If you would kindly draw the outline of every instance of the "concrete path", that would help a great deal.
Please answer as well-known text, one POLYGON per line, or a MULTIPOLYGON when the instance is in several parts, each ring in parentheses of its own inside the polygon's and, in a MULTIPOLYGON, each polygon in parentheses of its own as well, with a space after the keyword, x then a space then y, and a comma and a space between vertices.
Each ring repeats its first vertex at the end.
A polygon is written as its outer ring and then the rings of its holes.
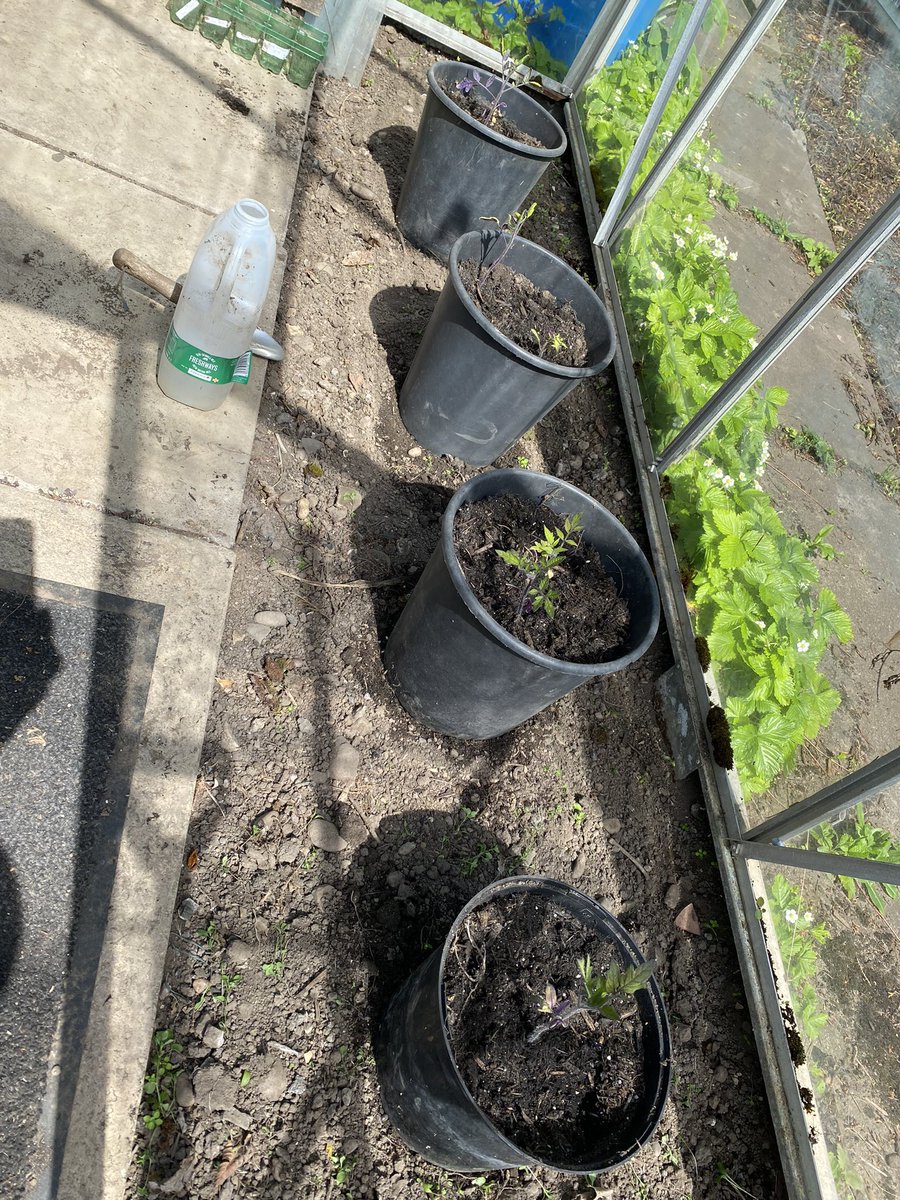
POLYGON ((0 708, 0 890, 0 1066, 5 1077, 3 1124, 13 1130, 0 1161, 0 1192, 4 1197, 119 1198, 122 1194, 232 572, 232 550, 264 376, 263 363, 220 411, 204 414, 166 400, 155 386, 156 359, 171 309, 111 268, 111 253, 124 245, 172 277, 184 272, 211 216, 246 195, 269 207, 280 251, 266 319, 271 329, 284 261, 283 243, 303 140, 309 94, 172 23, 164 4, 133 0, 61 0, 49 10, 4 4, 0 19, 0 161, 0 311, 7 344, 0 366, 0 617, 9 661, 0 708))

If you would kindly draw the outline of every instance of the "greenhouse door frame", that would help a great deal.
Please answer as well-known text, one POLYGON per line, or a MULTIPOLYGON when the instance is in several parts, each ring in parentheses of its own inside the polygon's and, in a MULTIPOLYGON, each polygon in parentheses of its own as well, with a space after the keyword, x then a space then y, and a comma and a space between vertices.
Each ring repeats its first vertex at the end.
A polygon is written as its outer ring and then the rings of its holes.
MULTIPOLYGON (((639 0, 607 0, 564 80, 542 79, 544 91, 562 103, 597 274, 615 320, 618 343, 614 362, 671 643, 691 721, 709 819, 788 1190, 792 1200, 837 1200, 817 1111, 806 1113, 799 1088, 812 1089, 807 1066, 793 1063, 782 1009, 791 999, 774 932, 765 914, 764 862, 900 886, 900 865, 832 855, 780 845, 900 780, 900 747, 750 829, 737 776, 714 763, 705 717, 718 696, 700 666, 672 536, 660 488, 663 473, 697 445, 900 226, 900 192, 896 193, 796 302, 659 456, 653 451, 611 256, 629 221, 652 198, 708 118, 787 0, 767 0, 757 7, 745 0, 751 18, 632 199, 628 199, 667 103, 711 1, 698 0, 606 212, 600 213, 577 105, 578 91, 617 44, 639 0)), ((490 68, 500 65, 500 54, 394 0, 386 0, 385 14, 456 54, 490 68)))

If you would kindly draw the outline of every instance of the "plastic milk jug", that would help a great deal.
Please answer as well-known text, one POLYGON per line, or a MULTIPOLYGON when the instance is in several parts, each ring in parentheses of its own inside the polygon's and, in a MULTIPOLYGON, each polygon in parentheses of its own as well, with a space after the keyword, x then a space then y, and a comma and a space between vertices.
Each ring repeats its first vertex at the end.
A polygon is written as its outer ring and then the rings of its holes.
POLYGON ((249 349, 269 287, 277 248, 267 209, 255 200, 243 199, 215 219, 207 231, 190 265, 160 357, 157 379, 160 389, 170 398, 202 410, 217 409, 227 397, 234 383, 246 383, 250 373, 251 357, 249 349))

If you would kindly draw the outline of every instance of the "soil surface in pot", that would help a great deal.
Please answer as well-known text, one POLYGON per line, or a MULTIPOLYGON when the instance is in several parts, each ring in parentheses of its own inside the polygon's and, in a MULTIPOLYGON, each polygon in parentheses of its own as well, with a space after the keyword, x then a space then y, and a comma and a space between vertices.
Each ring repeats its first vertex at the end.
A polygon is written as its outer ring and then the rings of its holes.
POLYGON ((444 982, 448 1023, 455 1060, 478 1106, 507 1137, 529 1154, 564 1167, 592 1163, 624 1147, 623 1136, 644 1094, 641 1035, 634 999, 628 998, 621 1021, 605 1020, 593 1014, 580 1014, 570 1022, 547 1030, 548 1018, 541 1010, 548 983, 555 988, 559 1000, 585 1001, 576 961, 589 955, 596 975, 604 975, 619 957, 615 947, 557 904, 535 895, 507 896, 472 913, 463 924, 449 951, 444 982), (546 1029, 532 1042, 531 1035, 546 1029))
POLYGON ((573 546, 545 584, 553 609, 552 617, 536 603, 539 579, 532 579, 524 570, 501 559, 498 551, 513 551, 536 565, 537 556, 529 549, 545 536, 545 529, 562 532, 564 519, 543 504, 537 506, 516 496, 500 496, 462 506, 454 521, 454 544, 464 575, 480 603, 502 627, 534 650, 565 661, 592 663, 605 661, 620 646, 629 628, 629 608, 590 545, 576 533, 573 546))
POLYGON ((486 318, 503 334, 522 348, 551 363, 573 367, 584 366, 587 360, 587 344, 584 326, 569 303, 561 304, 551 292, 537 287, 530 279, 501 263, 479 273, 478 263, 460 263, 460 276, 470 296, 486 318))
MULTIPOLYGON (((532 148, 545 148, 545 143, 540 139, 524 131, 514 122, 502 115, 497 114, 492 121, 490 117, 490 102, 480 94, 483 90, 476 82, 469 93, 459 90, 458 85, 452 88, 448 94, 456 104, 476 120, 493 132, 532 148)), ((487 76, 494 81, 493 86, 499 89, 499 82, 495 77, 487 76)))

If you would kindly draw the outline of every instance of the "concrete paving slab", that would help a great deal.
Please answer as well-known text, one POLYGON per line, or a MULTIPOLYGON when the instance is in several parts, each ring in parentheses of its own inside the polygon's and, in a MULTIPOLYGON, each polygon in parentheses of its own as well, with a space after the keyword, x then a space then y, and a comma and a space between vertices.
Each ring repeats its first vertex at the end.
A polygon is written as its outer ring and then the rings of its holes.
POLYGON ((782 217, 794 233, 818 239, 833 249, 834 245, 807 155, 804 135, 786 119, 790 111, 789 94, 778 64, 781 52, 776 35, 770 30, 750 57, 710 118, 709 124, 714 144, 721 153, 721 161, 716 164, 717 172, 737 189, 741 205, 748 207, 755 206, 774 217, 782 217))
MULTIPOLYGON (((155 385, 156 363, 172 307, 127 284, 122 290, 110 256, 121 244, 173 276, 185 271, 210 219, 196 209, 155 194, 0 130, 0 155, 5 167, 0 184, 0 322, 15 333, 0 366, 0 388, 5 401, 0 416, 0 475, 116 513, 133 513, 140 520, 227 543, 235 528, 266 362, 255 359, 250 385, 235 387, 224 407, 208 414, 168 400, 155 385)), ((268 320, 273 320, 284 255, 269 300, 268 320)))
MULTIPOLYGON (((0 50, 13 69, 0 74, 0 310, 11 346, 0 369, 0 570, 41 580, 69 674, 60 671, 59 690, 35 699, 36 725, 22 712, 1 754, 0 779, 20 778, 29 755, 28 820, 58 805, 59 827, 45 846, 12 816, 0 833, 0 910, 16 913, 15 952, 0 955, 4 979, 46 984, 46 1007, 30 1028, 37 1057, 19 1065, 24 1102, 12 1122, 3 1103, 4 1125, 14 1133, 0 1162, 0 1194, 14 1200, 122 1200, 231 577, 233 545, 263 379, 262 364, 220 411, 203 414, 168 401, 156 388, 154 366, 171 310, 111 269, 111 252, 124 245, 170 276, 184 272, 211 216, 247 194, 268 205, 278 241, 283 241, 296 179, 310 94, 170 23, 165 7, 138 0, 63 0, 37 22, 27 5, 1 7, 0 50), (101 652, 87 649, 98 603, 162 614, 130 776, 118 775, 107 806, 115 839, 104 844, 105 874, 91 871, 100 826, 85 799, 95 775, 81 755, 91 723, 125 728, 126 722, 106 709, 97 684, 115 674, 101 652), (88 874, 95 889, 82 907, 76 884, 88 874), (64 918, 89 908, 88 924, 64 918), (94 592, 124 599, 99 602, 94 592)), ((18 1031, 37 992, 6 991, 26 1000, 17 1024, 0 1021, 0 1054, 24 1056, 18 1031)), ((284 260, 281 251, 263 325, 274 316, 284 260)), ((118 656, 125 678, 134 655, 123 642, 118 656)))
MULTIPOLYGON (((860 408, 877 411, 875 396, 849 310, 833 302, 803 334, 801 346, 783 356, 769 372, 770 381, 788 388, 793 400, 783 414, 784 423, 804 424, 803 405, 814 404, 815 431, 831 443, 837 454, 862 471, 871 470, 872 452, 856 426, 860 421, 860 408), (843 381, 852 377, 853 385, 843 381), (851 399, 851 386, 856 404, 851 399)), ((713 224, 716 234, 727 236, 730 248, 738 254, 737 262, 730 264, 730 275, 743 311, 765 334, 811 284, 811 275, 790 248, 752 219, 722 211, 713 224)))
POLYGON ((169 197, 178 198, 211 216, 245 195, 266 197, 278 241, 284 236, 303 137, 309 92, 233 54, 226 45, 218 48, 195 31, 188 31, 171 22, 164 2, 149 4, 144 0, 61 0, 38 20, 29 4, 4 4, 0 16, 0 53, 7 69, 0 73, 0 111, 3 127, 37 140, 46 146, 169 197), (232 106, 247 107, 246 115, 232 106))
MULTIPOLYGON (((0 568, 70 588, 130 597, 141 605, 159 606, 162 614, 120 837, 107 919, 95 912, 99 963, 80 958, 71 993, 90 1008, 81 1030, 61 1019, 43 1081, 44 1113, 40 1138, 29 1159, 29 1200, 122 1197, 137 1108, 195 784, 197 764, 231 577, 232 555, 219 547, 15 489, 0 488, 0 568)), ((64 750, 59 724, 41 726, 45 743, 29 742, 30 714, 23 711, 15 732, 23 753, 53 755, 64 750)), ((69 854, 59 865, 83 861, 90 851, 89 831, 75 819, 63 819, 69 854)), ((19 841, 4 852, 21 878, 39 848, 19 841)), ((37 964, 44 947, 33 938, 19 947, 26 967, 37 964)), ((100 716, 99 696, 93 695, 78 704, 78 719, 100 716)), ((21 879, 27 906, 38 906, 43 891, 34 880, 21 879)), ((103 678, 97 653, 91 655, 92 683, 78 685, 97 688, 103 678)), ((56 987, 65 982, 57 970, 56 987)))

